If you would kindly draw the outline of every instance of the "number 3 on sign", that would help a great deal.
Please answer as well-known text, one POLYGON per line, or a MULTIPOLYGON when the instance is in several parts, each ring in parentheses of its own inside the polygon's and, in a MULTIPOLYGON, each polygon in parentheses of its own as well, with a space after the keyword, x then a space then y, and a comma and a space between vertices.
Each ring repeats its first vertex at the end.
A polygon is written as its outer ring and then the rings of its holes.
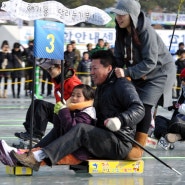
POLYGON ((51 39, 50 44, 49 42, 50 46, 51 47, 46 47, 46 52, 51 53, 53 52, 55 48, 54 49, 55 36, 52 34, 48 34, 47 37, 47 39, 51 39))

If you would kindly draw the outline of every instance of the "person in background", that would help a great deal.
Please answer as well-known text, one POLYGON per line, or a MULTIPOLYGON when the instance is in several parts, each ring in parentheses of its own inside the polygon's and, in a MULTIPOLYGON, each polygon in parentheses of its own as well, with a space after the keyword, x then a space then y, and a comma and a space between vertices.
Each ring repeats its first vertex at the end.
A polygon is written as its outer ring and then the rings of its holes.
POLYGON ((91 56, 91 51, 93 48, 93 44, 91 43, 89 43, 85 46, 87 47, 87 51, 89 54, 89 59, 91 56))
POLYGON ((71 44, 67 44, 66 46, 66 50, 64 52, 64 60, 70 63, 70 67, 73 68, 74 68, 75 62, 76 62, 75 51, 74 53, 73 48, 71 44))
MULTIPOLYGON (((37 99, 35 100, 34 101, 34 109, 33 130, 33 144, 38 143, 45 134, 48 122, 53 123, 54 115, 54 110, 55 104, 43 100, 37 99)), ((54 84, 54 94, 56 101, 56 103, 61 101, 61 95, 62 91, 61 86, 61 61, 59 60, 43 60, 45 61, 40 64, 40 67, 47 71, 50 75, 54 84)), ((69 63, 65 60, 64 67, 64 99, 67 100, 70 96, 73 89, 75 85, 81 84, 81 82, 75 74, 75 71, 71 68, 69 67, 69 63)), ((15 136, 22 139, 26 141, 30 141, 30 135, 31 131, 30 130, 32 110, 32 104, 31 104, 26 114, 26 119, 24 123, 23 124, 26 130, 26 132, 17 132, 16 131, 15 136)))
POLYGON ((106 50, 110 49, 110 43, 109 42, 105 42, 104 45, 104 46, 106 49, 106 50))
MULTIPOLYGON (((143 146, 145 146, 147 140, 149 127, 151 122, 151 111, 153 106, 160 105, 166 107, 172 104, 172 88, 175 81, 176 74, 176 70, 173 58, 160 37, 153 28, 143 12, 142 13, 140 4, 138 0, 118 0, 116 7, 110 10, 116 14, 115 20, 116 28, 116 38, 115 42, 114 55, 117 61, 117 67, 115 70, 116 75, 118 78, 123 77, 130 77, 144 105, 145 109, 145 115, 144 117, 137 126, 137 131, 135 137, 136 141, 143 146)), ((141 159, 143 154, 143 150, 139 146, 134 144, 132 149, 129 153, 127 157, 128 160, 137 160, 141 159)))
POLYGON ((90 56, 95 52, 101 50, 107 50, 107 49, 104 44, 105 44, 104 40, 100 38, 99 40, 98 38, 98 44, 97 42, 96 47, 91 50, 90 55, 90 56))
POLYGON ((181 72, 179 77, 181 81, 181 93, 178 99, 178 101, 174 101, 172 106, 167 109, 170 110, 174 109, 174 111, 171 118, 168 128, 168 132, 165 136, 168 142, 173 143, 180 140, 185 140, 185 67, 181 72))
POLYGON ((91 86, 91 79, 90 72, 91 60, 89 58, 89 53, 87 52, 83 52, 83 57, 78 66, 77 72, 80 74, 78 75, 81 80, 83 84, 87 84, 87 85, 91 86))
POLYGON ((177 65, 177 73, 176 77, 177 81, 177 91, 176 89, 177 93, 177 97, 179 97, 180 93, 181 86, 180 88, 181 84, 181 80, 180 76, 179 76, 181 72, 185 67, 185 50, 180 50, 179 53, 179 57, 175 62, 176 67, 177 65))
MULTIPOLYGON (((92 43, 88 43, 86 46, 87 48, 87 52, 90 53, 93 48, 93 44, 92 43)), ((90 56, 90 55, 89 54, 89 56, 90 56)))
POLYGON ((81 59, 81 55, 80 50, 76 48, 76 41, 73 40, 69 43, 72 45, 73 51, 75 54, 75 58, 74 69, 77 70, 78 66, 79 63, 81 59))
POLYGON ((21 71, 20 69, 23 68, 23 56, 27 55, 26 54, 24 47, 23 46, 21 51, 21 47, 20 43, 16 42, 13 44, 12 55, 12 64, 14 69, 18 69, 16 70, 11 72, 12 86, 11 84, 12 90, 12 94, 13 98, 20 98, 21 84, 22 83, 21 80, 24 74, 22 69, 21 71), (15 95, 15 83, 17 83, 17 92, 15 95))
POLYGON ((82 148, 89 152, 94 159, 102 159, 123 160, 131 149, 132 147, 132 141, 126 137, 123 133, 125 133, 132 138, 134 137, 137 123, 144 117, 144 107, 132 83, 125 78, 117 78, 114 73, 115 59, 111 51, 96 51, 92 56, 91 71, 92 78, 97 86, 96 93, 95 91, 94 105, 97 116, 96 125, 91 125, 83 123, 80 123, 71 128, 68 132, 58 138, 46 146, 39 150, 22 154, 18 154, 13 149, 10 153, 10 155, 23 165, 31 168, 36 171, 39 171, 40 163, 43 160, 50 166, 57 163, 61 158, 82 148))
POLYGON ((184 42, 180 42, 178 45, 178 49, 175 54, 176 55, 179 57, 181 55, 181 51, 185 49, 184 46, 184 42))
POLYGON ((7 98, 8 96, 7 92, 8 86, 8 80, 10 77, 10 73, 12 72, 8 71, 8 69, 12 69, 13 65, 12 67, 12 55, 10 51, 9 44, 7 40, 4 40, 2 43, 1 47, 0 56, 0 69, 3 71, 0 71, 0 98, 7 98), (4 86, 3 88, 2 83, 1 85, 3 77, 4 79, 4 86))
POLYGON ((49 73, 45 70, 43 70, 41 69, 42 78, 41 91, 41 95, 44 96, 48 97, 52 97, 52 88, 53 86, 51 77, 49 73), (47 93, 45 96, 45 86, 47 86, 47 93))
MULTIPOLYGON (((34 40, 32 39, 28 41, 28 48, 26 50, 26 56, 25 67, 29 67, 33 67, 33 63, 35 62, 34 53, 34 40)), ((32 68, 30 69, 25 70, 25 95, 26 97, 31 95, 32 87, 33 71, 33 69, 32 68)))

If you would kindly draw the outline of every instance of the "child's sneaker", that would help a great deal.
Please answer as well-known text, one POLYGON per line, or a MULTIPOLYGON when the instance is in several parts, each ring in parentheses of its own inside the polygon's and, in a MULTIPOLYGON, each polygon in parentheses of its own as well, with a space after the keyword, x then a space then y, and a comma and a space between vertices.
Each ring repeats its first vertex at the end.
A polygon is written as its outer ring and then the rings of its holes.
POLYGON ((165 138, 166 138, 168 142, 172 143, 176 143, 174 142, 181 140, 182 138, 180 134, 171 133, 167 133, 169 134, 166 134, 165 138))
MULTIPOLYGON (((12 156, 10 154, 11 150, 12 152, 12 147, 9 147, 5 141, 4 140, 0 140, 0 160, 3 164, 11 166, 15 166, 17 164, 17 160, 12 156)), ((15 150, 16 152, 16 149, 15 150)))

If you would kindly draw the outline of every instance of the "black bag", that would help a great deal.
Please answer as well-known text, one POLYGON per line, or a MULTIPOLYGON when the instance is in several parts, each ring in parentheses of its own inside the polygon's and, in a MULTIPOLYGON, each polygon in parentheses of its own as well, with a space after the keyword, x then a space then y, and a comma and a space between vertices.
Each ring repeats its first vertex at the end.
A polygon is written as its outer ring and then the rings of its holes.
POLYGON ((165 136, 168 132, 168 128, 170 124, 170 120, 162 116, 159 115, 155 117, 155 124, 154 135, 157 139, 161 139, 160 138, 165 136))

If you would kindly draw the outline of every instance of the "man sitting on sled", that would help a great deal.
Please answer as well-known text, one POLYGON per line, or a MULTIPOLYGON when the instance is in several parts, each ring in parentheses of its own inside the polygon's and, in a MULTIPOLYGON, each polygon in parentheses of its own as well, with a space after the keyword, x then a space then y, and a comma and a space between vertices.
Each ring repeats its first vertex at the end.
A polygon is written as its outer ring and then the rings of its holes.
POLYGON ((62 135, 47 145, 36 151, 31 151, 21 154, 18 153, 13 150, 9 153, 10 158, 16 162, 29 167, 36 171, 38 171, 42 161, 45 161, 47 165, 57 164, 58 161, 68 155, 80 149, 85 149, 93 158, 100 159, 106 159, 121 160, 125 159, 127 155, 132 148, 132 142, 123 134, 121 135, 122 131, 132 138, 134 138, 137 123, 144 117, 144 107, 132 83, 125 78, 117 78, 114 72, 115 63, 115 59, 111 51, 102 50, 95 52, 92 56, 91 75, 95 85, 97 85, 94 102, 94 106, 97 114, 96 126, 80 123, 71 128, 68 132, 62 135))

